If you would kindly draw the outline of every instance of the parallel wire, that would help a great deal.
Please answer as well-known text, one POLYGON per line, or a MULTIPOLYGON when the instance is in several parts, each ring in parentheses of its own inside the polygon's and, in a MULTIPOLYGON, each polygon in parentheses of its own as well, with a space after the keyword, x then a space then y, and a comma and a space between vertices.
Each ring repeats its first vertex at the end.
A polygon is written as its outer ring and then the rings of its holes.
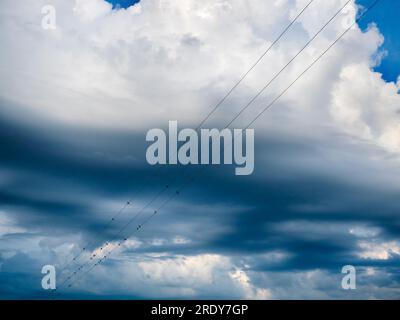
POLYGON ((336 14, 329 19, 317 33, 315 33, 313 37, 309 39, 309 40, 289 62, 277 73, 275 75, 248 103, 246 106, 241 109, 231 121, 227 124, 226 128, 230 126, 242 113, 250 107, 256 99, 258 99, 261 94, 282 74, 292 63, 318 36, 342 11, 352 0, 348 0, 336 13, 336 14))
MULTIPOLYGON (((262 93, 271 85, 273 81, 275 81, 284 70, 300 55, 315 39, 334 19, 352 0, 348 0, 326 23, 314 34, 314 35, 299 51, 277 74, 253 97, 248 104, 245 105, 233 119, 228 124, 225 128, 229 127, 229 126, 236 118, 242 114, 244 110, 248 108, 262 93)), ((81 267, 80 268, 79 266, 78 271, 80 271, 81 267)), ((78 272, 74 272, 73 277, 76 273, 78 272)))
MULTIPOLYGON (((307 9, 315 0, 310 0, 306 5, 296 16, 285 28, 279 35, 262 54, 240 78, 227 93, 213 108, 199 124, 196 128, 196 130, 200 129, 205 122, 211 117, 222 104, 232 93, 243 81, 251 72, 263 59, 270 51, 281 39, 298 19, 307 9)), ((78 260, 87 249, 89 247, 95 242, 93 241, 86 243, 77 255, 74 256, 72 260, 61 268, 61 272, 68 268, 72 264, 78 260)), ((107 223, 102 230, 106 230, 122 213, 127 207, 131 204, 132 200, 128 200, 125 204, 107 223)), ((78 269, 81 270, 80 266, 78 269)))
MULTIPOLYGON (((349 27, 330 45, 305 69, 296 77, 294 81, 291 82, 289 86, 285 89, 274 99, 253 119, 249 122, 245 128, 246 129, 248 128, 256 121, 268 110, 299 80, 319 61, 327 54, 329 50, 337 44, 368 12, 378 4, 380 0, 375 0, 371 5, 360 14, 353 24, 349 27)), ((160 210, 164 207, 174 198, 182 192, 184 186, 179 189, 170 197, 163 203, 161 207, 154 211, 154 213, 141 223, 141 228, 136 229, 139 231, 146 224, 158 214, 160 210)), ((91 271, 98 265, 108 258, 112 252, 116 248, 113 248, 108 254, 102 258, 96 263, 84 274, 79 278, 69 285, 69 287, 73 287, 71 286, 78 281, 87 273, 91 271)), ((186 184, 192 183, 195 179, 194 175, 186 184)), ((200 173, 204 172, 204 169, 200 173)), ((126 241, 127 239, 122 240, 126 241)))
MULTIPOLYGON (((299 80, 323 57, 327 54, 329 50, 339 42, 368 12, 378 4, 380 0, 376 0, 360 15, 359 15, 355 22, 349 27, 321 54, 297 77, 292 81, 288 87, 287 87, 260 112, 257 115, 254 119, 249 122, 245 129, 249 128, 252 124, 256 121, 268 110, 299 80)), ((183 186, 182 186, 173 194, 156 210, 147 218, 141 223, 135 231, 139 231, 145 225, 158 214, 160 210, 164 207, 173 199, 183 191, 183 186)), ((89 269, 67 287, 71 287, 75 283, 81 279, 84 275, 92 270, 110 256, 110 254, 114 251, 115 247, 106 255, 105 255, 99 260, 89 269)), ((195 180, 195 176, 191 176, 193 177, 185 184, 190 184, 195 180)), ((131 235, 125 238, 122 242, 119 243, 119 246, 128 239, 131 235)), ((204 171, 203 169, 201 173, 204 171)))
MULTIPOLYGON (((136 213, 133 217, 130 218, 126 224, 122 226, 119 231, 115 234, 114 233, 114 237, 119 238, 124 230, 132 224, 135 220, 139 218, 144 211, 149 207, 164 193, 169 189, 169 185, 167 185, 162 189, 153 197, 138 211, 136 213)), ((90 261, 95 259, 96 257, 96 253, 92 253, 89 260, 81 265, 74 271, 71 272, 69 276, 66 277, 64 281, 60 284, 59 288, 60 288, 80 271, 85 268, 90 264, 90 261)), ((100 253, 104 250, 105 251, 111 243, 111 240, 110 242, 106 242, 104 246, 99 249, 100 253)))
MULTIPOLYGON (((76 255, 69 262, 65 264, 61 267, 59 272, 60 274, 64 271, 72 264, 78 262, 83 253, 87 251, 91 246, 95 244, 96 240, 94 239, 89 241, 88 241, 76 255)), ((126 208, 132 204, 135 198, 135 196, 133 196, 118 210, 116 214, 111 217, 108 221, 101 229, 98 233, 102 232, 108 229, 118 218, 125 210, 126 208)), ((136 193, 136 194, 140 194, 144 191, 145 187, 145 185, 143 185, 136 193)), ((149 176, 148 179, 152 178, 152 177, 156 176, 157 171, 158 171, 162 168, 158 167, 154 174, 149 176)))
POLYGON ((74 281, 69 282, 68 288, 70 288, 84 277, 87 273, 91 272, 94 268, 102 263, 107 259, 109 259, 110 255, 115 251, 115 249, 119 247, 131 237, 136 233, 140 231, 154 216, 158 214, 160 210, 161 210, 172 200, 178 195, 180 194, 180 190, 183 190, 184 186, 195 180, 194 178, 184 183, 173 193, 166 199, 164 201, 160 206, 156 208, 150 216, 143 220, 132 233, 124 237, 124 239, 118 242, 117 246, 114 246, 109 252, 104 255, 88 269, 84 272, 80 274, 80 276, 75 278, 74 281))
POLYGON ((315 0, 311 0, 298 14, 290 23, 262 54, 252 65, 247 72, 245 72, 239 80, 228 92, 214 107, 207 115, 199 124, 196 128, 196 130, 200 129, 203 124, 211 117, 219 107, 231 94, 242 82, 248 75, 261 61, 280 40, 287 32, 298 19, 307 9, 315 0))
MULTIPOLYGON (((251 72, 263 59, 270 51, 281 39, 299 18, 315 0, 310 0, 306 5, 296 16, 285 28, 279 35, 262 54, 251 66, 240 78, 227 93, 212 109, 206 116, 198 125, 196 128, 196 130, 200 129, 203 124, 212 116, 223 103, 251 72)), ((86 243, 77 255, 74 256, 72 260, 61 268, 61 272, 68 268, 71 264, 78 260, 88 247, 92 245, 94 241, 86 243)), ((128 200, 125 204, 117 213, 116 215, 112 217, 102 230, 106 229, 113 223, 132 201, 133 200, 128 200)), ((154 177, 157 174, 153 174, 154 177)))

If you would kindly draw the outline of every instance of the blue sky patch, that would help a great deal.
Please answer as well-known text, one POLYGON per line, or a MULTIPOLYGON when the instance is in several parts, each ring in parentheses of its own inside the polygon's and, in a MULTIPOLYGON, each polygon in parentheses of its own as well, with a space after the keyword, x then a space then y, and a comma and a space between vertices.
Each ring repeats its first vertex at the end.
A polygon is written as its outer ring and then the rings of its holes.
MULTIPOLYGON (((396 81, 398 76, 400 75, 400 27, 398 23, 400 8, 400 1, 388 1, 382 0, 359 22, 361 29, 366 29, 370 23, 375 22, 377 25, 380 31, 385 37, 385 41, 382 50, 387 51, 387 55, 379 66, 374 69, 383 74, 383 78, 387 81, 396 81)), ((358 0, 357 3, 366 7, 371 4, 371 0, 358 0)))
POLYGON ((140 1, 138 0, 106 0, 113 5, 113 8, 125 8, 125 9, 133 5, 138 2, 140 1))

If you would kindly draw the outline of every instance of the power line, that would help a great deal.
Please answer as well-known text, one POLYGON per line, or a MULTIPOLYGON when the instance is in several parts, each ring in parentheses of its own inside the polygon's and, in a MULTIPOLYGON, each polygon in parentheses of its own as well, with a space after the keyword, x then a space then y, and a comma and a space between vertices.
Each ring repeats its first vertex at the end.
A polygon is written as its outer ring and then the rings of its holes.
MULTIPOLYGON (((89 248, 94 242, 94 240, 93 240, 89 242, 83 246, 83 247, 79 252, 79 253, 74 256, 73 259, 63 266, 62 267, 60 271, 60 273, 62 272, 70 266, 71 264, 79 259, 83 252, 85 252, 87 248, 89 248)), ((121 209, 113 216, 112 217, 102 229, 105 230, 109 227, 112 222, 123 212, 128 205, 130 205, 130 201, 127 201, 121 209)))
MULTIPOLYGON (((162 189, 141 209, 114 235, 118 238, 127 227, 131 224, 149 207, 169 188, 169 185, 167 185, 162 189)), ((60 287, 62 286, 80 271, 86 267, 90 262, 90 260, 92 260, 96 258, 96 254, 92 253, 91 255, 90 253, 90 259, 85 263, 81 265, 74 271, 61 283, 60 287)), ((110 242, 106 242, 105 246, 100 248, 100 252, 104 250, 108 247, 109 243, 110 242)))
POLYGON ((291 27, 306 10, 315 0, 311 0, 298 14, 290 23, 262 54, 253 64, 242 76, 234 85, 228 92, 214 107, 207 115, 199 124, 196 128, 196 130, 200 129, 201 127, 215 112, 219 107, 231 94, 240 84, 248 75, 261 61, 273 47, 287 32, 291 27))
MULTIPOLYGON (((369 11, 381 0, 376 0, 373 4, 368 7, 356 20, 353 24, 342 33, 335 41, 306 68, 288 87, 284 90, 269 104, 252 120, 249 123, 245 128, 247 128, 260 118, 262 114, 270 108, 306 73, 324 56, 325 56, 327 52, 349 32, 353 26, 357 24, 366 14, 369 11)), ((154 213, 145 220, 139 226, 136 231, 138 231, 154 217, 159 212, 160 208, 154 211, 154 213)), ((175 196, 179 195, 183 188, 183 186, 177 190, 175 194, 174 194, 163 203, 162 206, 163 207, 169 203, 175 196)), ((89 272, 95 267, 104 261, 112 252, 115 248, 93 265, 87 272, 89 272)), ((194 181, 194 176, 188 182, 188 184, 194 181)), ((123 241, 127 241, 126 237, 123 241)), ((72 283, 68 286, 71 287, 72 283)), ((80 278, 75 281, 79 281, 80 278)), ((202 173, 203 171, 199 172, 202 173)))
POLYGON ((135 233, 140 231, 154 216, 158 214, 160 210, 161 210, 175 197, 180 194, 180 190, 182 190, 185 185, 195 180, 193 178, 183 183, 174 193, 173 193, 166 199, 164 201, 161 205, 154 210, 152 214, 140 223, 133 232, 126 236, 115 246, 106 254, 102 257, 88 269, 77 278, 76 278, 67 286, 70 288, 77 282, 82 279, 85 275, 93 270, 97 266, 105 261, 113 253, 116 248, 121 246, 125 242, 135 233))
MULTIPOLYGON (((306 5, 296 16, 284 29, 279 35, 262 54, 240 78, 227 93, 213 108, 199 124, 196 129, 197 130, 201 127, 232 93, 243 81, 251 72, 262 60, 270 51, 281 39, 299 18, 315 0, 310 0, 306 5)), ((69 266, 80 258, 83 253, 88 247, 92 245, 94 241, 91 241, 84 246, 78 254, 74 256, 72 260, 66 265, 62 268, 62 272, 69 266)), ((131 203, 131 199, 118 211, 116 215, 112 217, 102 230, 107 229, 119 216, 126 208, 131 203)))
MULTIPOLYGON (((349 27, 321 54, 314 61, 285 89, 253 119, 249 123, 245 128, 246 129, 259 119, 263 113, 272 107, 285 93, 313 67, 321 58, 325 56, 327 52, 341 40, 366 14, 368 12, 377 5, 380 0, 375 0, 356 20, 353 24, 349 27)), ((156 209, 152 215, 142 222, 137 229, 138 231, 146 224, 156 215, 158 214, 161 208, 156 209)), ((182 192, 183 186, 162 204, 162 208, 170 202, 174 198, 182 192)), ((113 248, 110 252, 93 265, 87 272, 89 272, 95 267, 104 261, 112 253, 115 248, 113 248)), ((193 176, 188 183, 194 182, 195 177, 193 176)), ((73 283, 82 279, 80 278, 68 286, 71 287, 73 283)), ((123 241, 127 241, 126 237, 123 241)), ((83 273, 82 277, 85 275, 83 273)))
MULTIPOLYGON (((282 72, 299 56, 301 52, 305 50, 315 39, 332 21, 343 9, 345 7, 349 4, 351 0, 348 0, 323 26, 314 34, 314 35, 299 51, 274 77, 257 93, 255 97, 252 98, 249 103, 244 106, 234 118, 233 120, 229 122, 227 126, 225 128, 227 127, 246 109, 266 90, 273 81, 275 81, 282 72)), ((81 266, 78 270, 79 272, 80 270, 81 266)))
MULTIPOLYGON (((240 78, 227 93, 213 108, 199 124, 196 129, 197 130, 202 126, 221 105, 232 93, 248 75, 262 60, 287 32, 298 19, 307 9, 315 0, 310 0, 306 5, 296 16, 285 28, 279 35, 262 54, 240 78)), ((129 200, 117 213, 116 215, 111 218, 104 228, 105 229, 109 227, 126 208, 130 204, 129 200)), ((81 251, 61 270, 63 270, 78 259, 86 249, 88 247, 93 244, 92 242, 85 245, 81 251)))
POLYGON ((269 87, 280 75, 293 62, 316 38, 339 14, 352 0, 348 0, 335 14, 335 15, 330 18, 317 33, 314 34, 314 35, 288 63, 263 87, 248 103, 246 106, 241 109, 231 121, 227 124, 226 128, 230 126, 245 110, 247 110, 250 105, 269 87))
MULTIPOLYGON (((122 214, 125 209, 133 203, 134 198, 132 196, 132 198, 125 202, 125 204, 118 210, 116 214, 111 217, 101 230, 102 231, 106 230, 113 222, 117 220, 118 217, 122 214)), ((63 267, 61 271, 62 271, 68 267, 69 265, 78 260, 83 253, 84 252, 92 245, 93 245, 95 241, 93 240, 88 242, 87 242, 82 248, 79 253, 75 255, 71 261, 63 267)), ((138 193, 140 193, 144 190, 144 186, 143 186, 138 193)))
POLYGON ((245 127, 245 129, 249 128, 258 118, 262 116, 263 113, 272 107, 274 103, 280 99, 300 78, 310 70, 321 58, 325 56, 328 51, 348 33, 366 14, 366 13, 372 9, 378 4, 380 0, 375 0, 371 5, 364 10, 362 14, 357 17, 356 21, 341 34, 328 48, 301 73, 297 78, 268 105, 245 127))

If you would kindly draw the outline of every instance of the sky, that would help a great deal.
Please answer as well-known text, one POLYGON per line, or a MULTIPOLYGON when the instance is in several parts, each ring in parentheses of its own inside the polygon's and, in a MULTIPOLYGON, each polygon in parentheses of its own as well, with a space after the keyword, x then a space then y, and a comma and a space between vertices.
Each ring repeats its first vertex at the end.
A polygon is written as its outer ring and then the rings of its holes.
MULTIPOLYGON (((236 176, 230 165, 152 167, 146 161, 146 131, 155 128, 167 128, 169 120, 178 120, 179 128, 194 128, 248 69, 308 2, 304 0, 201 1, 145 0, 130 6, 127 1, 81 0, 63 0, 19 2, 3 0, 0 14, 0 177, 0 299, 48 299, 54 296, 41 288, 42 266, 56 266, 60 299, 214 299, 398 299, 400 295, 400 180, 400 112, 398 48, 399 36, 396 20, 397 4, 384 0, 340 41, 270 109, 252 125, 255 131, 255 170, 251 176, 236 176), (342 290, 342 268, 351 264, 357 269, 357 289, 342 290), (42 7, 50 2, 56 10, 56 29, 42 29, 42 7), (198 177, 176 196, 175 192, 190 174, 198 177), (83 272, 109 250, 105 261, 87 272, 83 272), (136 216, 137 220, 121 233, 120 229, 136 216), (72 274, 74 279, 71 287, 62 284, 72 274), (158 213, 144 225, 155 209, 158 213)), ((298 51, 346 1, 338 0, 315 0, 277 45, 271 50, 204 125, 208 128, 222 128, 298 51)), ((233 124, 231 128, 242 128, 283 90, 354 21, 357 6, 352 2, 233 124)))
MULTIPOLYGON (((398 17, 398 13, 400 9, 400 3, 395 1, 384 1, 367 16, 360 23, 360 27, 364 29, 367 28, 369 23, 375 23, 378 25, 381 32, 385 36, 385 41, 381 49, 386 52, 386 56, 382 61, 380 65, 375 68, 376 71, 382 73, 385 80, 388 81, 392 81, 396 82, 400 72, 400 57, 399 53, 400 49, 400 39, 399 35, 400 31, 400 27, 397 22, 398 17)), ((362 0, 357 2, 364 6, 368 6, 368 1, 362 0)))
POLYGON ((121 8, 125 9, 128 8, 138 2, 140 2, 137 0, 109 0, 108 2, 112 4, 114 7, 115 8, 121 8))

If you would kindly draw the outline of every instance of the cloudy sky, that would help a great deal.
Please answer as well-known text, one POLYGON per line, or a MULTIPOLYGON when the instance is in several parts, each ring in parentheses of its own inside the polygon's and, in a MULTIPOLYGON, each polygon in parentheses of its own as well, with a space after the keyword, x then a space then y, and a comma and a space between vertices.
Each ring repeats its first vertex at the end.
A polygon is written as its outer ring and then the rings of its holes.
MULTIPOLYGON (((145 0, 137 1, 73 0, 1 0, 0 17, 0 299, 48 298, 53 296, 41 288, 42 265, 56 265, 60 298, 184 298, 317 299, 400 299, 400 96, 399 29, 397 25, 400 3, 383 0, 339 42, 270 109, 251 126, 255 129, 255 172, 249 176, 235 176, 232 166, 183 167, 179 166, 151 167, 145 160, 146 132, 153 128, 166 128, 169 120, 178 120, 180 128, 196 126, 310 0, 145 0), (342 267, 351 264, 357 269, 357 290, 341 289, 342 267), (42 29, 42 7, 51 4, 56 10, 56 29, 42 29), (189 173, 199 177, 178 195, 174 195, 189 173), (147 220, 160 207, 158 214, 136 233, 136 226, 147 220), (108 256, 101 264, 91 267, 104 254, 108 256), (121 228, 133 218, 138 218, 121 233, 121 228)), ((203 126, 209 128, 223 128, 347 1, 343 0, 315 0, 284 36, 203 126)), ((369 6, 372 0, 351 2, 245 112, 232 124, 231 128, 243 128, 354 22, 359 5, 369 6)))

